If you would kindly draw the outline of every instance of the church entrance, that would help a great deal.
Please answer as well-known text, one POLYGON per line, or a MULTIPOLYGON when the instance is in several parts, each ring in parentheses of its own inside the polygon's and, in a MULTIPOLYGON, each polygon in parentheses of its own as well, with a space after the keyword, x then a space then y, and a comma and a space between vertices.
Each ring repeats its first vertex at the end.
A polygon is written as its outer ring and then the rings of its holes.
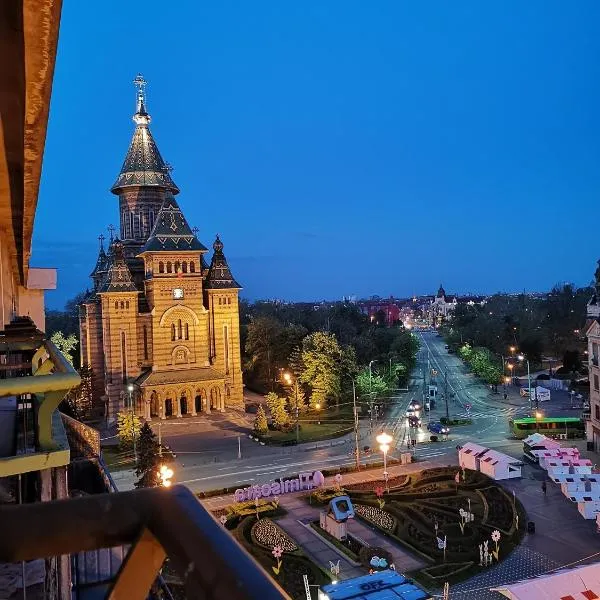
POLYGON ((187 414, 188 410, 187 405, 187 400, 185 396, 182 396, 180 399, 180 404, 181 414, 183 415, 187 414))
POLYGON ((195 398, 195 409, 197 413, 201 412, 202 410, 202 398, 200 395, 196 395, 195 398))
POLYGON ((173 403, 171 398, 167 398, 165 401, 165 417, 169 417, 173 415, 173 403))

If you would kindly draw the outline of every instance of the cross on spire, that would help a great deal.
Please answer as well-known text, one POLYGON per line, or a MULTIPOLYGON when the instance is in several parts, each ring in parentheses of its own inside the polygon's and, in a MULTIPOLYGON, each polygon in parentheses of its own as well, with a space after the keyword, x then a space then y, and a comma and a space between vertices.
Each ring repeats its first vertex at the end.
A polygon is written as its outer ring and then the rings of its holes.
POLYGON ((146 101, 145 92, 146 81, 139 72, 133 81, 133 82, 136 87, 137 91, 136 102, 136 112, 140 113, 145 111, 145 105, 146 101))
POLYGON ((102 234, 101 233, 98 237, 98 239, 100 243, 100 247, 103 251, 103 242, 105 238, 106 237, 102 234))
POLYGON ((111 244, 113 242, 114 236, 115 227, 111 224, 112 225, 109 225, 107 229, 108 229, 110 236, 110 240, 111 244))

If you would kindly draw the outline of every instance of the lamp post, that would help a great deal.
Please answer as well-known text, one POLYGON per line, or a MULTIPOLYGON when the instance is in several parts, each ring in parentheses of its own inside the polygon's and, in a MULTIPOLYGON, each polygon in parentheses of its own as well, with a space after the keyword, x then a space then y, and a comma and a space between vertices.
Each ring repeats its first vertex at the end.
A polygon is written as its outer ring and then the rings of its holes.
POLYGON ((377 443, 378 441, 380 451, 383 453, 384 463, 384 473, 383 473, 387 488, 388 477, 387 466, 387 453, 390 448, 390 444, 394 439, 388 434, 382 431, 376 438, 377 443))
MULTIPOLYGON (((298 393, 298 383, 297 378, 294 379, 295 389, 295 416, 296 422, 295 426, 296 434, 296 444, 300 443, 299 442, 299 416, 298 393)), ((292 377, 289 372, 284 373, 284 378, 287 384, 290 385, 292 384, 292 377)))
POLYGON ((372 382, 372 364, 377 360, 371 360, 369 363, 369 391, 370 413, 370 417, 371 431, 373 426, 373 407, 374 401, 373 402, 372 382))
MULTIPOLYGON (((530 364, 528 359, 522 354, 521 353, 518 357, 519 361, 526 361, 527 367, 528 389, 530 405, 530 412, 532 409, 531 386, 530 368, 530 364)), ((537 393, 536 395, 536 409, 537 407, 537 393)))
POLYGON ((355 444, 355 450, 356 466, 357 470, 360 470, 359 440, 358 435, 358 414, 356 402, 356 390, 354 378, 352 378, 353 398, 354 422, 355 444))
POLYGON ((136 466, 138 461, 136 443, 136 435, 134 419, 133 401, 132 396, 134 389, 133 384, 128 384, 127 388, 129 396, 129 405, 131 421, 132 436, 133 442, 133 447, 134 455, 136 466))
POLYGON ((539 432, 539 421, 542 417, 543 419, 543 414, 538 410, 537 409, 535 413, 536 425, 536 432, 539 432))

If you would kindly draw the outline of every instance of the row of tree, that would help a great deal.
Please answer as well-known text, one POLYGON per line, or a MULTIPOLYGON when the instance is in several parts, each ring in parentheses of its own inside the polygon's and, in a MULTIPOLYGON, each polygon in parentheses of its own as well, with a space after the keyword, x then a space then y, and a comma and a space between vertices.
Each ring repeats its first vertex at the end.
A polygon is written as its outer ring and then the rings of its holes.
POLYGON ((457 350, 466 342, 472 347, 486 348, 499 355, 508 356, 510 346, 527 356, 531 363, 541 363, 543 355, 559 360, 566 358, 565 364, 577 363, 578 353, 582 352, 585 346, 583 332, 586 316, 586 305, 592 293, 592 287, 577 288, 570 284, 556 285, 548 294, 542 297, 535 297, 523 294, 515 296, 499 295, 492 296, 483 306, 458 304, 450 321, 443 326, 443 332, 449 345, 457 350))
POLYGON ((494 385, 501 384, 503 375, 502 369, 498 362, 498 357, 494 356, 487 348, 473 348, 468 344, 464 344, 459 350, 459 354, 463 360, 467 363, 475 374, 489 384, 494 385))

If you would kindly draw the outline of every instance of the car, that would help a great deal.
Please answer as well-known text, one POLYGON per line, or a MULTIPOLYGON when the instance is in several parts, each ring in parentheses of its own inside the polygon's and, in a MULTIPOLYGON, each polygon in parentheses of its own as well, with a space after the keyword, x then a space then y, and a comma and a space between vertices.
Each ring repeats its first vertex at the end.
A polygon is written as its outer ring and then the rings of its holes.
POLYGON ((407 417, 409 427, 416 428, 422 427, 421 426, 421 421, 419 417, 415 415, 412 415, 407 417))
POLYGON ((449 345, 447 344, 443 347, 447 350, 449 349, 449 345))
POLYGON ((418 411, 421 409, 421 406, 419 402, 415 400, 412 400, 409 405, 409 410, 418 411))
POLYGON ((446 426, 439 422, 430 422, 427 426, 427 430, 434 434, 448 435, 450 431, 449 427, 446 426))

